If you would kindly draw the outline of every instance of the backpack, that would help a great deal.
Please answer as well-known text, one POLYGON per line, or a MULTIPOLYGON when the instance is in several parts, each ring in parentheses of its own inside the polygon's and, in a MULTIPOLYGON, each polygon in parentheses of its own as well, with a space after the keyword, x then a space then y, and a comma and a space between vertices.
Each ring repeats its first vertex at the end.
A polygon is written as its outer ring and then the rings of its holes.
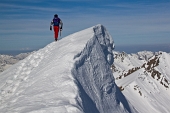
POLYGON ((53 21, 53 25, 55 26, 59 26, 60 22, 60 18, 54 18, 53 21))

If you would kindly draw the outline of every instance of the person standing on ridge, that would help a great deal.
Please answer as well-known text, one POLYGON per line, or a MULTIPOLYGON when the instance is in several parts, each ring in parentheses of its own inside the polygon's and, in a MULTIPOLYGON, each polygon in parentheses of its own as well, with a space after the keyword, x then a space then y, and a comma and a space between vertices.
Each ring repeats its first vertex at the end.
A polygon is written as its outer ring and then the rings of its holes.
POLYGON ((52 30, 52 25, 53 27, 54 33, 54 37, 57 42, 58 39, 58 35, 59 29, 61 33, 63 25, 63 24, 61 20, 58 16, 59 15, 55 14, 53 20, 51 21, 50 30, 52 30))

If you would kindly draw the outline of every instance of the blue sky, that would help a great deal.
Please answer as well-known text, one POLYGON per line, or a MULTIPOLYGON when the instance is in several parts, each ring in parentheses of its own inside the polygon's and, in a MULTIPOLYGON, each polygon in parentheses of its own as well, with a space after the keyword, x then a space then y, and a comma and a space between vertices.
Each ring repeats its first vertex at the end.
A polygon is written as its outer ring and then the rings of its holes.
POLYGON ((152 45, 170 45, 170 1, 168 0, 37 0, 33 1, 27 0, 1 0, 0 3, 0 50, 29 50, 42 48, 54 40, 53 36, 53 32, 49 30, 50 23, 52 19, 54 14, 58 14, 63 21, 64 25, 61 38, 73 33, 98 24, 103 24, 107 29, 112 36, 115 42, 115 46, 152 45))

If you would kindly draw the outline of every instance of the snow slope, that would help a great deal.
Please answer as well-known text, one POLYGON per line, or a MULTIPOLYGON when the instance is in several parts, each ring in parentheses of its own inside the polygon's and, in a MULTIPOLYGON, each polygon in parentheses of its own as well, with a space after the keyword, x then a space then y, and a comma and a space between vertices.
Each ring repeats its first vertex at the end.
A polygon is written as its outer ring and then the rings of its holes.
POLYGON ((143 52, 139 52, 136 54, 128 54, 124 53, 114 52, 115 58, 114 66, 112 66, 112 67, 114 71, 114 76, 116 79, 116 83, 120 88, 125 96, 140 113, 170 113, 170 109, 169 105, 170 101, 170 71, 170 54, 169 54, 165 52, 157 52, 155 53, 147 51, 141 51, 143 52))
POLYGON ((110 66, 113 62, 113 41, 111 37, 106 30, 102 25, 97 25, 82 31, 73 34, 68 36, 57 42, 53 42, 45 47, 36 52, 33 53, 23 60, 16 64, 12 66, 7 70, 0 74, 0 112, 3 113, 129 113, 135 113, 136 111, 128 102, 116 85, 111 71, 110 66))

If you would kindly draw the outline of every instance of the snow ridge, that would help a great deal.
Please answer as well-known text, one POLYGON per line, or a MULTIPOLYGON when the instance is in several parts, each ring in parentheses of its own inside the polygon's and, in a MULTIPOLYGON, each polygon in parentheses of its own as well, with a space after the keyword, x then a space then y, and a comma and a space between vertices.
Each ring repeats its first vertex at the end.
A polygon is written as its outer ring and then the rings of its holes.
POLYGON ((129 103, 120 91, 116 85, 110 67, 114 61, 112 52, 113 48, 113 41, 111 37, 107 32, 104 26, 100 25, 96 25, 96 26, 86 29, 68 36, 57 42, 53 42, 45 47, 33 53, 23 60, 12 66, 0 74, 0 112, 5 113, 135 113, 136 111, 129 103))
POLYGON ((75 56, 76 61, 73 68, 72 72, 76 80, 79 90, 79 94, 81 98, 78 102, 80 106, 85 113, 130 113, 137 112, 132 108, 130 107, 127 101, 123 95, 121 94, 114 81, 115 81, 110 68, 110 65, 113 64, 113 41, 110 35, 107 33, 105 28, 101 25, 94 27, 94 34, 93 38, 89 41, 83 51, 75 56))

